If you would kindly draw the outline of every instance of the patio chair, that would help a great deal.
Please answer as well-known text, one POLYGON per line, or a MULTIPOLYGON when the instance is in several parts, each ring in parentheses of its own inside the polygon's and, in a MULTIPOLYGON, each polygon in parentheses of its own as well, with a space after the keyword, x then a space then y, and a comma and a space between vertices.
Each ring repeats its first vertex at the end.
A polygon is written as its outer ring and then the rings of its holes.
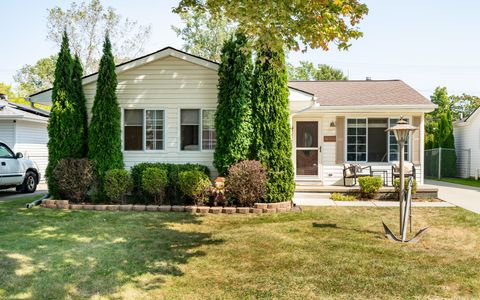
POLYGON ((372 167, 370 166, 361 167, 360 165, 346 164, 344 164, 343 174, 343 178, 344 186, 355 186, 357 183, 357 179, 360 177, 373 176, 372 173, 372 167), (350 179, 354 180, 352 185, 347 185, 346 183, 346 179, 350 179))
MULTIPOLYGON (((404 176, 408 178, 413 177, 413 179, 416 179, 416 169, 413 163, 409 162, 404 162, 404 176)), ((396 178, 400 178, 400 170, 399 163, 394 163, 392 166, 392 186, 394 185, 394 181, 396 178)))

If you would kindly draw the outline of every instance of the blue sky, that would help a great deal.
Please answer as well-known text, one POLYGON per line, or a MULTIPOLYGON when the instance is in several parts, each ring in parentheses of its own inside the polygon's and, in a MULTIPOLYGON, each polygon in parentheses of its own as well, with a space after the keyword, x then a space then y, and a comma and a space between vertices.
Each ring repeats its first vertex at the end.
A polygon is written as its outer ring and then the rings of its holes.
MULTIPOLYGON (((369 6, 370 12, 360 25, 365 37, 353 42, 349 51, 339 52, 332 47, 332 51, 310 50, 306 53, 290 53, 289 58, 293 63, 303 60, 329 64, 341 69, 352 79, 363 79, 367 76, 377 79, 402 79, 426 96, 430 95, 437 86, 446 86, 451 94, 469 93, 480 96, 480 23, 478 16, 480 9, 480 1, 414 0, 393 1, 389 0, 364 1, 369 6)), ((51 0, 35 1, 20 0, 18 1, 2 1, 0 8, 2 14, 0 58, 0 82, 13 83, 13 75, 23 64, 31 64, 40 58, 45 57, 58 51, 52 43, 46 40, 46 23, 47 9, 57 5, 67 8, 71 1, 55 1, 51 0)), ((152 37, 146 48, 146 52, 154 51, 166 46, 181 47, 182 42, 170 28, 172 24, 178 25, 180 21, 170 10, 179 1, 169 0, 156 1, 152 0, 103 0, 102 3, 115 7, 121 15, 152 25, 152 37)))

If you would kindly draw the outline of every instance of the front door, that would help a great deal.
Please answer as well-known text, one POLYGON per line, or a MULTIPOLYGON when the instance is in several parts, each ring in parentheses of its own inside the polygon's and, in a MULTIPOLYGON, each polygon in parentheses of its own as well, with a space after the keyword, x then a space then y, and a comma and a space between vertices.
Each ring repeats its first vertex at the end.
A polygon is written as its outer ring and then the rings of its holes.
POLYGON ((319 159, 320 155, 319 138, 319 121, 296 121, 296 175, 298 176, 319 178, 319 159))

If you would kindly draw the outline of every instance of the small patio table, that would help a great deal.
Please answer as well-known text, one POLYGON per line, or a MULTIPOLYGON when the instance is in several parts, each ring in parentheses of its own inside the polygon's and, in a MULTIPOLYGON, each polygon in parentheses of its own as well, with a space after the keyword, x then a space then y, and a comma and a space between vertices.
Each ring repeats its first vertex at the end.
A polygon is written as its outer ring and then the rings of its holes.
POLYGON ((372 170, 372 176, 375 176, 375 173, 379 173, 377 174, 380 175, 383 181, 383 186, 387 186, 388 184, 388 178, 387 180, 388 175, 388 171, 386 170, 372 170))

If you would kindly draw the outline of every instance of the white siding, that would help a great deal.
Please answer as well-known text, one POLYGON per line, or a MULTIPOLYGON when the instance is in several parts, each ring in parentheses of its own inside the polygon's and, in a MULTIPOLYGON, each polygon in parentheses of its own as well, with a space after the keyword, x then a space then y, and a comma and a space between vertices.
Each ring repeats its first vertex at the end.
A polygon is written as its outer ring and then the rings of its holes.
POLYGON ((13 148, 15 141, 15 123, 11 120, 1 120, 0 123, 0 141, 1 141, 7 144, 8 146, 13 148))
POLYGON ((471 117, 473 117, 466 126, 455 126, 454 129, 455 145, 457 152, 457 156, 465 156, 464 150, 470 149, 470 153, 471 157, 470 162, 470 173, 467 177, 474 177, 479 174, 480 170, 480 120, 479 113, 471 117))
POLYGON ((37 163, 43 181, 45 178, 45 169, 48 163, 48 150, 47 146, 48 140, 47 124, 34 122, 22 121, 17 121, 16 126, 16 142, 14 148, 15 152, 22 152, 25 158, 31 159, 37 163))
MULTIPOLYGON (((217 88, 218 78, 217 71, 173 57, 167 57, 119 74, 118 79, 117 95, 119 104, 122 109, 139 108, 164 109, 166 118, 166 147, 164 151, 124 151, 124 158, 125 164, 129 168, 138 163, 143 162, 197 163, 207 165, 212 171, 212 175, 216 173, 213 167, 213 151, 180 151, 179 142, 179 113, 181 108, 193 108, 197 109, 216 108, 217 102, 217 88)), ((96 86, 95 82, 84 86, 88 109, 90 118, 96 86)))

